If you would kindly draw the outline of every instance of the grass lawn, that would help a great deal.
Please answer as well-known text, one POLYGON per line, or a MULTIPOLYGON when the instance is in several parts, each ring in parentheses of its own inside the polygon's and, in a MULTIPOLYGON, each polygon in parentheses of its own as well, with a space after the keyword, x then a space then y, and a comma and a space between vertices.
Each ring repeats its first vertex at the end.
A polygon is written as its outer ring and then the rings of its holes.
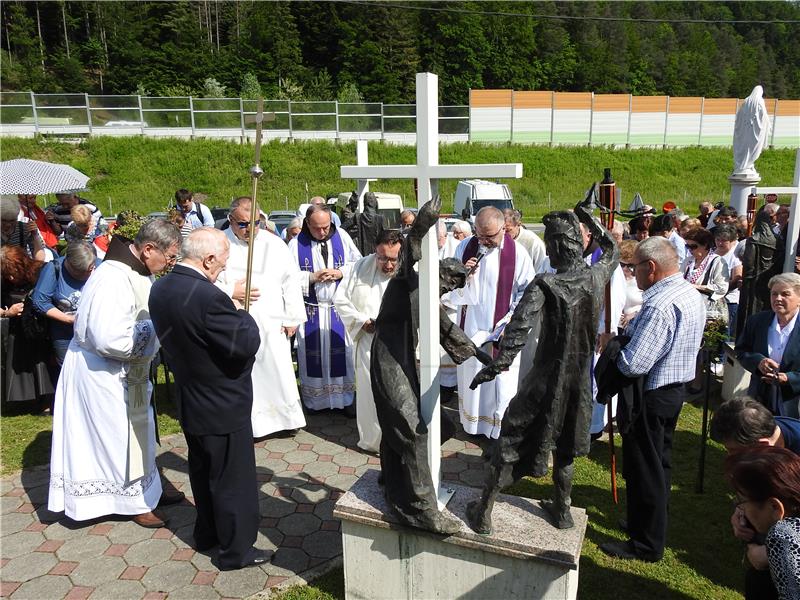
MULTIPOLYGON (((598 544, 613 539, 624 539, 616 524, 624 514, 624 479, 619 478, 621 504, 614 507, 610 493, 608 445, 602 442, 595 443, 591 455, 576 462, 573 498, 574 505, 585 508, 590 518, 581 557, 579 597, 594 600, 619 600, 631 598, 721 600, 742 598, 741 546, 731 535, 729 521, 732 508, 728 491, 721 476, 724 453, 721 446, 709 441, 706 462, 705 493, 695 493, 699 452, 702 409, 688 403, 683 409, 675 438, 671 519, 666 556, 657 564, 613 560, 599 551, 598 544)), ((23 467, 46 464, 49 459, 51 417, 36 415, 4 416, 0 420, 2 439, 2 474, 7 475, 23 467)), ((280 596, 283 600, 339 599, 344 597, 342 569, 337 569, 315 580, 312 585, 292 588, 280 596)), ((157 389, 160 432, 164 435, 179 432, 174 406, 166 397, 163 375, 157 389)), ((551 490, 549 478, 539 480, 525 479, 508 490, 517 495, 537 498, 549 496, 551 490)))

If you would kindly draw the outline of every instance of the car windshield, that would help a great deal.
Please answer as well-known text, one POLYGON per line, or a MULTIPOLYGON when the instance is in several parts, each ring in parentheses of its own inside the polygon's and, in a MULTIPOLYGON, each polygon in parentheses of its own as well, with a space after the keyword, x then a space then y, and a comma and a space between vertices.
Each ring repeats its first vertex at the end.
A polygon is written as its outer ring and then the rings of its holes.
POLYGON ((481 199, 479 200, 472 200, 472 213, 476 214, 480 209, 489 206, 497 207, 499 210, 512 209, 513 205, 512 201, 508 199, 481 199))

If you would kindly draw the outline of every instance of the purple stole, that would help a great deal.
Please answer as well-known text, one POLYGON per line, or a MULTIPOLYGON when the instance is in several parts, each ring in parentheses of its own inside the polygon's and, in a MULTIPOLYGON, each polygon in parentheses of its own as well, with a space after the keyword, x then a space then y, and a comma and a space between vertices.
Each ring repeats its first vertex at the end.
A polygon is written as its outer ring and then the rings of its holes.
MULTIPOLYGON (((514 240, 509 235, 505 233, 502 250, 500 250, 498 279, 496 289, 495 308, 493 318, 493 328, 506 315, 510 307, 513 288, 516 262, 516 246, 514 240)), ((462 257, 462 262, 466 263, 469 259, 478 256, 478 236, 473 236, 468 242, 462 257)), ((467 306, 462 306, 460 326, 464 328, 467 306)))
MULTIPOLYGON (((330 377, 342 377, 346 375, 345 325, 333 306, 325 307, 318 306, 314 284, 309 283, 309 294, 304 297, 308 321, 304 324, 306 373, 311 377, 322 378, 322 361, 320 319, 320 310, 328 310, 330 314, 331 329, 330 334, 330 377)), ((312 249, 312 244, 317 241, 308 236, 304 231, 298 235, 298 252, 299 266, 302 271, 314 272, 312 249)), ((334 268, 341 268, 345 262, 343 243, 340 235, 337 230, 330 239, 331 243, 334 268)), ((337 288, 340 281, 336 281, 337 288)))

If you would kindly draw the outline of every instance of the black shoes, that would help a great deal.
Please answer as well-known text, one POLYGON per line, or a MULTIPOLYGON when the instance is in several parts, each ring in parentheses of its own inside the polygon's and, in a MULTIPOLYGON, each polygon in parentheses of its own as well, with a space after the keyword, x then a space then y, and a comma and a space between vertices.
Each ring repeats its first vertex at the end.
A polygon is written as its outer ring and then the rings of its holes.
POLYGON ((252 548, 241 565, 235 566, 226 566, 220 565, 219 569, 222 571, 236 570, 253 566, 259 566, 270 562, 271 558, 271 553, 263 550, 252 548))
POLYGON ((641 560, 645 562, 657 562, 662 558, 655 556, 637 552, 629 539, 628 541, 616 541, 603 543, 599 545, 600 550, 611 557, 627 560, 641 560))

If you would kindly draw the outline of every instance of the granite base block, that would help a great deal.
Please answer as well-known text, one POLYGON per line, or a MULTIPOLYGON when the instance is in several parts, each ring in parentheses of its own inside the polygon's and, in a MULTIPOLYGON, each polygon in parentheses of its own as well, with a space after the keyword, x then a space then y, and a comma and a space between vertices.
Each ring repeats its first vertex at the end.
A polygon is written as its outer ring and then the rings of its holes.
POLYGON ((571 508, 576 527, 561 531, 552 526, 536 500, 500 494, 493 511, 494 533, 487 536, 476 534, 466 525, 465 508, 470 501, 479 498, 480 490, 455 484, 447 483, 455 492, 445 511, 463 522, 462 531, 450 536, 443 536, 402 525, 389 509, 376 470, 369 470, 337 502, 333 515, 342 521, 346 598, 378 600, 446 598, 497 599, 574 599, 577 595, 580 552, 587 524, 586 512, 581 508, 571 508))

